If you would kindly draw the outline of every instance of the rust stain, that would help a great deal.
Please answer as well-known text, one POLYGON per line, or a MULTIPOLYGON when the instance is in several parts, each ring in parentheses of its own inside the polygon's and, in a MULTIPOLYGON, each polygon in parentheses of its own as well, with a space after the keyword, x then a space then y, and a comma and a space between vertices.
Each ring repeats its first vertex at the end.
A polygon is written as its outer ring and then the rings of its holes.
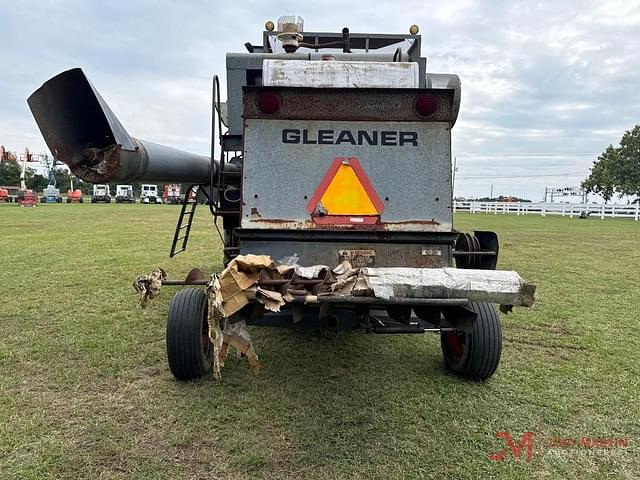
POLYGON ((373 92, 366 89, 334 88, 314 89, 313 93, 306 92, 302 89, 294 87, 285 91, 277 87, 260 87, 260 91, 245 91, 244 118, 264 118, 265 114, 260 111, 255 101, 259 93, 266 91, 278 93, 282 99, 282 108, 268 117, 275 119, 326 120, 329 111, 331 114, 331 120, 365 121, 452 121, 454 117, 452 92, 427 89, 405 89, 401 92, 393 91, 379 91, 373 92), (435 113, 427 117, 420 117, 414 110, 415 94, 428 92, 438 100, 438 107, 435 113))
POLYGON ((360 230, 386 232, 403 231, 422 231, 426 227, 439 227, 444 225, 434 219, 430 220, 414 220, 398 222, 391 222, 372 224, 320 224, 316 223, 311 220, 305 220, 265 219, 260 217, 256 209, 252 207, 251 214, 251 219, 252 227, 259 228, 272 228, 277 227, 295 230, 360 230))
POLYGON ((114 145, 104 152, 104 157, 97 165, 91 166, 85 164, 81 164, 71 168, 75 175, 83 180, 93 183, 97 183, 108 182, 116 173, 120 166, 120 157, 121 145, 114 145))
POLYGON ((259 220, 262 218, 258 211, 259 210, 255 207, 252 207, 250 213, 251 219, 252 221, 259 220))

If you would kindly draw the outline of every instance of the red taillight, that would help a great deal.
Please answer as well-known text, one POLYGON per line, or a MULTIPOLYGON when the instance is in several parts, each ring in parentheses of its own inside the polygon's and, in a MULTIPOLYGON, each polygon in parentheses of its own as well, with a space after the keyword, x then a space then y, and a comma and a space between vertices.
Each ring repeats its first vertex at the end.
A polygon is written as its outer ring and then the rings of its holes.
POLYGON ((420 94, 416 97, 415 104, 415 110, 419 116, 426 117, 431 115, 437 111, 438 105, 438 99, 434 96, 430 94, 420 94))
POLYGON ((265 114, 270 115, 275 113, 279 110, 280 106, 280 99, 277 94, 269 92, 265 92, 258 95, 257 100, 257 105, 260 110, 265 114))

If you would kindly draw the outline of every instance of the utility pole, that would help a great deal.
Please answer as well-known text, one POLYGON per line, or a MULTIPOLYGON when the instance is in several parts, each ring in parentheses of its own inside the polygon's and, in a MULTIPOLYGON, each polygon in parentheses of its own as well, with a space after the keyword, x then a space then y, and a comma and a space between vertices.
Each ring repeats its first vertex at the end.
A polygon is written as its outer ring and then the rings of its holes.
POLYGON ((493 184, 491 184, 490 193, 490 200, 493 200, 493 184))

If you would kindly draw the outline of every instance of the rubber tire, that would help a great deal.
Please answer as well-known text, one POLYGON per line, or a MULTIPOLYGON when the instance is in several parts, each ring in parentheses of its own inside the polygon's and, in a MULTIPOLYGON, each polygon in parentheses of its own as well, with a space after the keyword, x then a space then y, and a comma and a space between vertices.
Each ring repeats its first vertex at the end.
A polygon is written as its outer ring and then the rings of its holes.
POLYGON ((502 346, 502 333, 499 315, 494 305, 487 303, 478 303, 470 302, 468 307, 478 314, 471 334, 462 333, 464 349, 460 359, 456 360, 452 355, 447 342, 445 333, 441 334, 441 344, 445 365, 451 371, 461 377, 474 380, 483 381, 491 377, 495 372, 500 361, 502 346))
POLYGON ((166 343, 167 357, 170 369, 175 378, 179 380, 191 380, 201 378, 211 369, 212 361, 213 346, 208 342, 207 349, 203 348, 203 322, 207 322, 207 297, 203 289, 193 288, 185 288, 174 295, 169 308, 166 335, 166 343))

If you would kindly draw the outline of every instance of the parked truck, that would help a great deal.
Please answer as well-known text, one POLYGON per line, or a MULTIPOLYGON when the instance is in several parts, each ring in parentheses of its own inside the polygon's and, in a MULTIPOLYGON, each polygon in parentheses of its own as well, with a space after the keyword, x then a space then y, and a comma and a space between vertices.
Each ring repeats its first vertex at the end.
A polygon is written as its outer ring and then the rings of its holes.
POLYGON ((94 184, 93 187, 93 191, 91 201, 92 203, 96 203, 101 202, 110 203, 111 201, 110 188, 108 184, 94 184))
POLYGON ((157 185, 153 184, 142 184, 141 187, 140 202, 144 204, 158 204, 162 203, 162 199, 159 194, 158 190, 157 185))
POLYGON ((181 193, 181 186, 178 184, 165 184, 163 187, 163 202, 166 204, 178 204, 182 202, 181 193))
POLYGON ((116 185, 116 195, 115 199, 116 203, 135 203, 135 197, 133 187, 130 185, 116 185))
MULTIPOLYGON (((438 333, 445 366, 460 377, 485 381, 497 370, 502 348, 501 324, 495 304, 505 313, 513 306, 532 306, 535 286, 524 281, 516 272, 497 270, 499 248, 497 234, 487 231, 463 233, 453 228, 451 131, 457 121, 462 89, 458 75, 428 72, 416 25, 406 34, 351 33, 347 27, 340 32, 304 32, 302 18, 293 16, 266 23, 261 45, 244 44, 248 52, 226 54, 226 104, 221 103, 218 77, 213 78, 213 128, 210 157, 183 152, 130 136, 81 69, 68 70, 49 80, 27 100, 49 147, 64 152, 64 160, 77 175, 90 182, 123 181, 160 181, 197 186, 221 230, 225 268, 220 274, 193 270, 184 280, 167 278, 162 268, 135 281, 143 300, 157 294, 161 285, 188 286, 174 294, 168 313, 166 341, 168 364, 176 379, 197 379, 213 367, 215 373, 232 345, 255 367, 257 360, 244 325, 283 326, 319 325, 382 334, 438 333)), ((197 201, 183 201, 169 256, 185 251, 197 201)))

